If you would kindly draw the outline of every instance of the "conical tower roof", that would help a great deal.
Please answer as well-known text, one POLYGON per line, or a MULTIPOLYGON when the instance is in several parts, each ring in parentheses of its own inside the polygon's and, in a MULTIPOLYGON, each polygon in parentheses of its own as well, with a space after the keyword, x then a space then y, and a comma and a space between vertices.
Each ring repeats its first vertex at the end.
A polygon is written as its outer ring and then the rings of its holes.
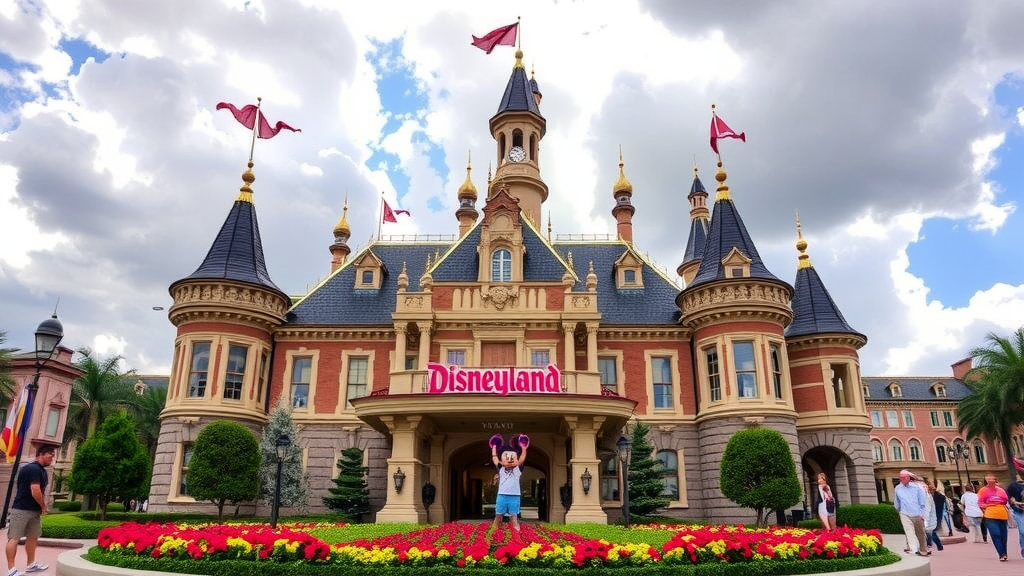
MULTIPOLYGON (((704 251, 707 239, 709 224, 708 220, 706 216, 707 212, 703 210, 704 217, 691 217, 691 227, 686 246, 683 259, 681 264, 686 264, 700 259, 704 251)), ((693 198, 702 195, 706 197, 707 193, 697 173, 697 169, 694 167, 694 178, 688 198, 691 200, 691 216, 693 211, 693 198)))
POLYGON ((857 336, 866 341, 866 336, 854 330, 847 322, 833 300, 806 253, 807 242, 803 238, 798 219, 797 225, 798 235, 797 248, 800 253, 798 260, 798 268, 791 305, 794 315, 793 321, 785 330, 786 338, 831 333, 849 334, 857 336))
POLYGON ((528 77, 522 62, 523 54, 521 50, 516 50, 516 62, 507 84, 495 116, 510 112, 529 112, 543 119, 541 112, 534 96, 534 92, 539 92, 535 80, 531 81, 528 77))

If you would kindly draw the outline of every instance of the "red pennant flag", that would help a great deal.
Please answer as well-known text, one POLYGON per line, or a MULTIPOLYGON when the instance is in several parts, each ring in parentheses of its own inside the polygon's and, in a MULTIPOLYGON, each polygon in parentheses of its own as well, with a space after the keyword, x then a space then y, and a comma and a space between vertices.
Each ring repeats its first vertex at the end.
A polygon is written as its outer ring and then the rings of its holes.
MULTIPOLYGON (((216 105, 216 110, 226 109, 230 110, 236 120, 248 129, 252 130, 254 126, 256 117, 258 110, 257 106, 252 104, 246 105, 240 109, 232 104, 224 102, 221 102, 216 105)), ((260 121, 257 136, 262 139, 268 139, 277 135, 283 128, 294 132, 301 132, 301 130, 293 127, 281 121, 272 126, 267 120, 264 114, 259 114, 260 121)))
POLYGON ((745 132, 741 133, 735 133, 713 110, 713 115, 710 128, 710 144, 713 151, 719 155, 717 140, 720 138, 737 138, 745 142, 745 132))
POLYGON ((504 45, 515 46, 519 22, 495 29, 481 37, 472 36, 472 40, 471 44, 490 54, 495 47, 499 45, 504 45))
POLYGON ((411 211, 402 209, 393 210, 385 200, 383 200, 383 222, 397 223, 396 215, 405 214, 403 215, 411 216, 411 211))

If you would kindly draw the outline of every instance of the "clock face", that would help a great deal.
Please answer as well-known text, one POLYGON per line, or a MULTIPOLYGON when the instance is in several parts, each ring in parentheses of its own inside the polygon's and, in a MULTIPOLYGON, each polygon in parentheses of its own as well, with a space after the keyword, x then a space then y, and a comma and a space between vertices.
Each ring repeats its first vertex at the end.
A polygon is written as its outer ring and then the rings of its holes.
POLYGON ((508 156, 509 160, 513 162, 522 162, 526 157, 525 150, 519 146, 515 146, 510 149, 508 156))

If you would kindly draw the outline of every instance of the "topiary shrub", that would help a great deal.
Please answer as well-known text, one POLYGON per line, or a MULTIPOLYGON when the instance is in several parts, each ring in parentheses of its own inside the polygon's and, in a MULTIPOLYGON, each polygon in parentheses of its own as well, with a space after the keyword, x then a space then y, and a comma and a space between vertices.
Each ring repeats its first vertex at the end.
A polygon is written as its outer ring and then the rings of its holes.
POLYGON ((898 514, 892 505, 884 504, 854 504, 837 507, 837 526, 848 526, 852 528, 877 529, 886 534, 902 534, 903 530, 898 514))
POLYGON ((81 510, 83 502, 75 500, 67 501, 69 500, 55 500, 52 507, 62 512, 77 512, 81 510))

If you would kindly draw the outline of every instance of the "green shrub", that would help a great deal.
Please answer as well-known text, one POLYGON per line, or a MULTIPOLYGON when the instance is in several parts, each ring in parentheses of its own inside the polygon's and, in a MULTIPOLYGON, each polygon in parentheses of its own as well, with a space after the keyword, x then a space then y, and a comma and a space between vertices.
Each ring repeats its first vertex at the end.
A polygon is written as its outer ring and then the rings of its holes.
POLYGON ((898 514, 892 505, 880 504, 853 504, 838 506, 837 511, 837 525, 865 529, 877 529, 886 534, 902 534, 903 530, 898 514))
POLYGON ((107 505, 107 512, 120 513, 125 511, 125 506, 121 503, 116 502, 112 502, 107 505))
POLYGON ((81 510, 82 502, 75 500, 67 501, 69 500, 56 500, 52 503, 54 508, 62 512, 77 512, 81 510))

